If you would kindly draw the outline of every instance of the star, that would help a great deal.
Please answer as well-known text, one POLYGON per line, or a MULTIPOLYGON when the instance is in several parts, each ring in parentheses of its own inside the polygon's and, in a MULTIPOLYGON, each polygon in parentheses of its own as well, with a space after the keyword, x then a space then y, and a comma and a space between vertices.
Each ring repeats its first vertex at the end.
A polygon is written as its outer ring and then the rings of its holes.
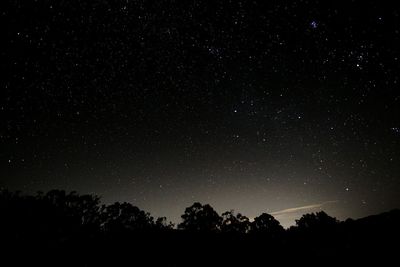
POLYGON ((400 134, 400 128, 398 127, 393 127, 389 129, 392 130, 394 133, 399 134, 400 134))
POLYGON ((318 25, 317 21, 314 20, 310 22, 310 25, 312 29, 317 29, 318 25))

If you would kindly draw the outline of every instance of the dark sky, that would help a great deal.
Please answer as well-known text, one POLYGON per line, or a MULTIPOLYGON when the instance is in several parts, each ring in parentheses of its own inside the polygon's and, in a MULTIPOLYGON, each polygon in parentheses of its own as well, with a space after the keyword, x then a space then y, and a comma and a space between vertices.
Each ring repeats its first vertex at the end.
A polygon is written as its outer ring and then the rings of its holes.
POLYGON ((355 218, 400 207, 400 87, 400 9, 382 1, 225 1, 191 1, 97 0, 92 1, 28 0, 3 0, 1 4, 1 69, 0 186, 29 193, 57 188, 101 195, 104 202, 128 201, 158 216, 166 216, 176 223, 186 207, 197 201, 210 204, 219 212, 234 209, 252 218, 263 212, 270 212, 286 226, 301 214, 321 209, 340 219, 355 218))

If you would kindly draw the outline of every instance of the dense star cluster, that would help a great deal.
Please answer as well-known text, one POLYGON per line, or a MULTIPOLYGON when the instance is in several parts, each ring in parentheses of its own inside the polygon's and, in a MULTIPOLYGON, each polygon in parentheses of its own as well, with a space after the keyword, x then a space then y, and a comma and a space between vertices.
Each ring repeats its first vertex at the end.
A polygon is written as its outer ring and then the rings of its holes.
POLYGON ((0 14, 3 28, 0 66, 2 70, 0 108, 2 120, 0 131, 0 186, 29 192, 57 188, 101 195, 103 202, 128 201, 158 216, 165 216, 177 223, 184 208, 196 201, 209 203, 219 211, 234 209, 252 218, 262 212, 272 213, 286 227, 301 213, 322 209, 339 218, 358 217, 399 207, 400 174, 400 96, 399 85, 400 63, 400 10, 393 5, 376 1, 242 1, 163 1, 121 0, 71 1, 42 0, 5 0, 0 14))

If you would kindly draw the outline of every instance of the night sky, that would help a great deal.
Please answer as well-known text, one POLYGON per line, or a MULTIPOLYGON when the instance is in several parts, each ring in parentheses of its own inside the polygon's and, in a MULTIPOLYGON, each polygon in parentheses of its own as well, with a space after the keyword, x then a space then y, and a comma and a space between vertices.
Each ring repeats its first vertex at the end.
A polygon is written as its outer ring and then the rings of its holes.
POLYGON ((339 219, 356 218, 400 207, 400 9, 386 1, 256 1, 188 1, 100 0, 89 1, 31 0, 5 0, 1 2, 0 117, 0 187, 31 193, 57 188, 101 195, 103 203, 127 201, 157 216, 165 216, 177 224, 184 209, 196 201, 211 204, 219 213, 231 209, 253 218, 264 212, 272 213, 286 227, 302 214, 322 209, 339 219))

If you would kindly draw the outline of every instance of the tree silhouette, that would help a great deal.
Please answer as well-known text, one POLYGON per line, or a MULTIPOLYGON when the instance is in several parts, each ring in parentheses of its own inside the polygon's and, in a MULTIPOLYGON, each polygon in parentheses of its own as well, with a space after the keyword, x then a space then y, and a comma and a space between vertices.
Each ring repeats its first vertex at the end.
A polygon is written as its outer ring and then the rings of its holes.
POLYGON ((284 232, 284 228, 281 226, 280 222, 275 219, 272 215, 266 213, 262 213, 260 216, 256 217, 252 223, 251 224, 251 231, 257 233, 262 233, 267 234, 272 236, 276 236, 281 234, 284 232))
POLYGON ((59 244, 68 242, 72 240, 81 239, 89 239, 99 233, 100 229, 99 202, 101 198, 91 195, 79 195, 75 192, 67 193, 62 190, 52 190, 45 194, 40 192, 33 196, 25 196, 18 193, 11 193, 5 190, 1 190, 0 195, 0 211, 2 218, 0 225, 0 231, 4 232, 3 237, 11 239, 10 241, 24 243, 34 242, 37 244, 59 244))
POLYGON ((40 192, 36 195, 36 200, 46 206, 46 211, 47 215, 52 217, 53 220, 57 219, 59 223, 65 226, 69 223, 75 227, 92 228, 99 228, 101 223, 99 214, 100 208, 99 206, 100 202, 100 197, 93 195, 80 195, 73 191, 68 194, 62 190, 52 190, 44 195, 40 192))
POLYGON ((338 224, 338 220, 335 218, 330 216, 323 211, 322 211, 315 213, 305 214, 298 220, 296 220, 296 224, 298 229, 300 230, 317 229, 325 229, 331 227, 332 227, 338 224))
POLYGON ((158 217, 155 222, 155 228, 159 230, 169 230, 173 229, 174 225, 172 222, 168 222, 166 217, 158 217))
POLYGON ((223 212, 222 217, 221 230, 222 232, 231 233, 247 233, 250 229, 250 223, 248 218, 239 213, 235 215, 233 210, 223 212))
POLYGON ((178 226, 179 229, 190 231, 197 231, 214 232, 219 230, 222 219, 214 209, 208 204, 203 205, 197 202, 191 206, 185 209, 185 213, 181 216, 182 222, 178 226))
MULTIPOLYGON (((333 254, 346 256, 356 255, 357 259, 367 251, 370 255, 390 251, 395 256, 399 246, 393 245, 400 236, 399 226, 400 218, 400 211, 396 210, 386 213, 341 223, 324 212, 306 214, 296 221, 296 225, 285 231, 278 221, 271 215, 264 213, 257 217, 250 223, 248 218, 231 210, 223 213, 221 217, 210 205, 203 205, 197 202, 185 209, 182 222, 178 225, 179 231, 164 217, 153 219, 150 214, 128 203, 117 203, 100 206, 100 198, 92 195, 80 195, 75 192, 68 193, 62 190, 53 190, 46 193, 39 192, 35 195, 28 196, 0 189, 0 235, 7 248, 12 251, 32 251, 37 254, 43 252, 47 255, 62 256, 71 260, 66 266, 74 265, 74 262, 83 257, 82 266, 102 266, 107 258, 110 265, 121 259, 121 263, 147 261, 146 253, 157 255, 154 260, 158 265, 173 266, 181 266, 199 255, 200 250, 205 260, 217 258, 219 262, 230 263, 233 267, 237 263, 242 266, 247 264, 250 258, 255 260, 250 263, 258 264, 265 261, 264 257, 256 258, 267 250, 274 255, 303 255, 316 250, 321 260, 333 254), (244 255, 238 262, 236 255, 244 255)), ((201 266, 208 263, 201 261, 201 266)))
POLYGON ((116 203, 106 206, 102 206, 102 216, 103 226, 104 230, 108 232, 119 233, 127 231, 144 230, 148 230, 152 228, 154 224, 153 217, 150 216, 150 214, 141 210, 137 207, 125 202, 123 203, 116 202, 116 203))

